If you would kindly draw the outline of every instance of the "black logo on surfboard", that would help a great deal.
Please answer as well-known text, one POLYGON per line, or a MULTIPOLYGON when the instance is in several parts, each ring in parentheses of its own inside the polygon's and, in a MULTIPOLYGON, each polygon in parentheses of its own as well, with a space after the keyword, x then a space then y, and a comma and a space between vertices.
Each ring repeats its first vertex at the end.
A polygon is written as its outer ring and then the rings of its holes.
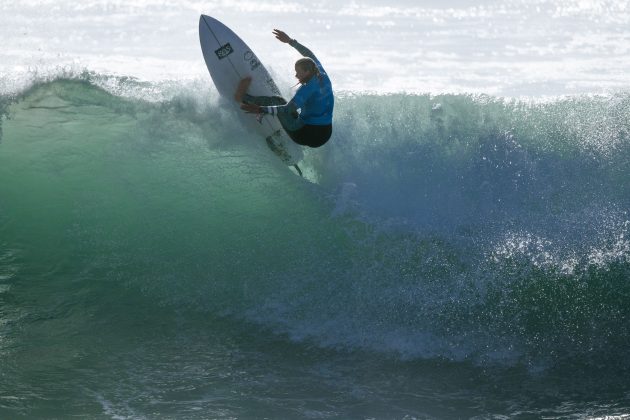
POLYGON ((230 55, 230 54, 234 52, 234 51, 230 44, 228 43, 218 48, 220 49, 215 50, 215 53, 219 59, 223 59, 230 55))
POLYGON ((244 53, 244 61, 250 64, 251 71, 253 71, 258 67, 261 65, 261 64, 254 54, 250 51, 249 50, 244 53))

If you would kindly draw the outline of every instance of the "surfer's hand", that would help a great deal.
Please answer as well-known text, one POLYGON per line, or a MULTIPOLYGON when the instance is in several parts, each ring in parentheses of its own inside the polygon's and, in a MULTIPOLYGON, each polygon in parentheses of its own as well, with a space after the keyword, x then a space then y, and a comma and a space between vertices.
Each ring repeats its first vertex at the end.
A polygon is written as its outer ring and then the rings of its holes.
POLYGON ((292 39, 291 37, 284 32, 280 30, 274 28, 273 33, 277 39, 284 43, 289 43, 292 39))
POLYGON ((241 109, 248 113, 257 113, 255 114, 261 113, 261 107, 257 105, 253 104, 250 104, 242 103, 240 106, 241 109))

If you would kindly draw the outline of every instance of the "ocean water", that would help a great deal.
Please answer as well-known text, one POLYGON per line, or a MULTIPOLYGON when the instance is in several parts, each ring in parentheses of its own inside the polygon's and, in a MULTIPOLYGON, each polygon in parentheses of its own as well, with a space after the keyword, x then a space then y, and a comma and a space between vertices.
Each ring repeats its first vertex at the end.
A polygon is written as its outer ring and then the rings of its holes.
POLYGON ((526 419, 629 418, 630 414, 630 103, 628 65, 630 6, 625 2, 588 1, 486 2, 320 2, 313 6, 290 2, 86 2, 25 1, 0 3, 0 33, 5 43, 0 58, 0 418, 195 419, 227 418, 526 419), (218 95, 205 68, 195 35, 201 12, 225 20, 252 45, 290 95, 292 53, 278 48, 271 34, 259 35, 261 26, 280 27, 316 50, 338 87, 333 138, 324 148, 305 151, 303 179, 283 165, 259 138, 240 127, 236 113, 218 95))

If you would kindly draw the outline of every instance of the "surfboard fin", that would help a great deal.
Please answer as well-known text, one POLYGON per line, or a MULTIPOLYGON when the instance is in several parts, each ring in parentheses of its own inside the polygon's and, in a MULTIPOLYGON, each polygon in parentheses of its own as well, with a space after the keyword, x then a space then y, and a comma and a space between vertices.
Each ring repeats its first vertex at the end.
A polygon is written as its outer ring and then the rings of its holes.
POLYGON ((303 174, 301 170, 297 164, 294 164, 293 166, 301 177, 303 177, 303 174))

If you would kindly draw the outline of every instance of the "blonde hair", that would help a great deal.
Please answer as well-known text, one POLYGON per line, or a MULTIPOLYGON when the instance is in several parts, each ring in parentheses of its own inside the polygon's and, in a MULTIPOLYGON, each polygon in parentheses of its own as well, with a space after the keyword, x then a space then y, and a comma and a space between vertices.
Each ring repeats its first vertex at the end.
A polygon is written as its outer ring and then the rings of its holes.
POLYGON ((315 75, 320 76, 320 72, 319 69, 314 60, 308 57, 304 57, 296 61, 295 66, 298 66, 303 69, 303 70, 308 71, 315 75))

